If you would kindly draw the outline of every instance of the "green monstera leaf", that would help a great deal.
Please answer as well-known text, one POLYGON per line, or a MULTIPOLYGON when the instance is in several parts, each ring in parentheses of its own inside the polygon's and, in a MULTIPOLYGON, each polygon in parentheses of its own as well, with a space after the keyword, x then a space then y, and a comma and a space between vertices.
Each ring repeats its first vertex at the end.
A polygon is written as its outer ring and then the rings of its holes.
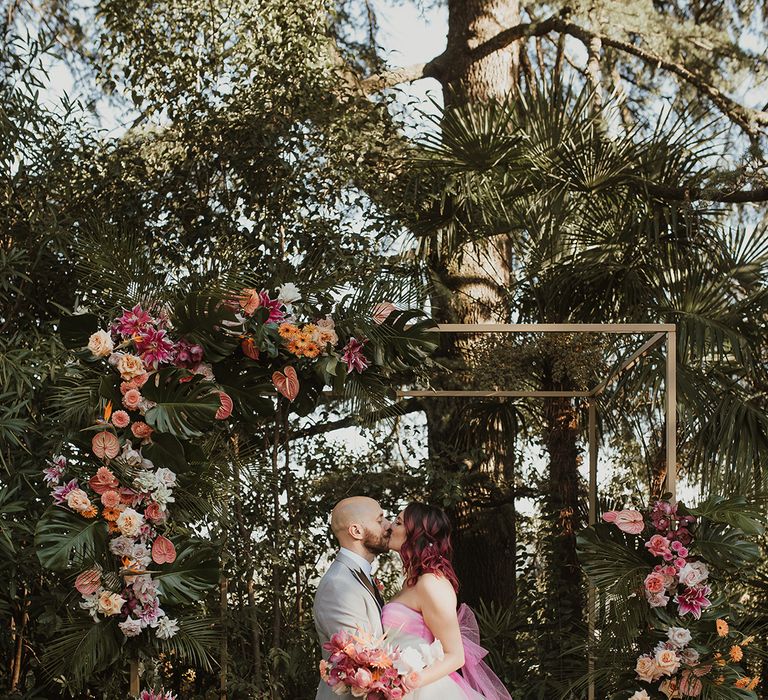
POLYGON ((220 405, 219 397, 212 384, 195 379, 187 382, 178 381, 184 376, 176 370, 162 370, 142 387, 142 394, 157 404, 146 412, 145 421, 159 432, 168 433, 182 440, 186 440, 200 436, 211 429, 214 423, 216 412, 220 405))
POLYGON ((46 568, 56 571, 64 571, 72 566, 76 567, 89 560, 95 559, 106 551, 107 530, 104 521, 87 519, 58 507, 51 507, 44 514, 37 524, 35 535, 35 544, 39 561, 46 568))
POLYGON ((186 604, 195 602, 201 599, 207 591, 217 584, 219 576, 219 568, 214 550, 204 542, 194 541, 187 541, 183 550, 177 551, 177 558, 173 563, 164 565, 160 568, 158 573, 153 573, 153 579, 160 584, 163 595, 163 600, 171 604, 186 604))
POLYGON ((190 342, 202 345, 204 352, 204 359, 208 362, 217 362, 231 355, 239 344, 238 333, 228 332, 227 328, 237 325, 237 319, 233 311, 223 303, 221 297, 206 291, 192 291, 175 303, 172 315, 174 322, 174 333, 190 342))

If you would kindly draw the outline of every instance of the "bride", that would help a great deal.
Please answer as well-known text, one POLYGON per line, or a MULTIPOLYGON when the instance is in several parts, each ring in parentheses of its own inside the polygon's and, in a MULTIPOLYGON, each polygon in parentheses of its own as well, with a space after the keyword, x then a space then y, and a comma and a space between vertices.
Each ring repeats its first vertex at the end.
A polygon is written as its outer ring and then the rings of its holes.
POLYGON ((393 526, 389 542, 390 549, 400 553, 406 578, 402 590, 382 609, 382 621, 388 640, 405 649, 431 643, 438 639, 445 655, 409 678, 408 700, 511 700, 511 696, 482 659, 488 653, 480 646, 476 620, 466 604, 457 609, 458 580, 451 563, 450 522, 446 514, 439 508, 419 503, 410 503, 398 516, 393 526))

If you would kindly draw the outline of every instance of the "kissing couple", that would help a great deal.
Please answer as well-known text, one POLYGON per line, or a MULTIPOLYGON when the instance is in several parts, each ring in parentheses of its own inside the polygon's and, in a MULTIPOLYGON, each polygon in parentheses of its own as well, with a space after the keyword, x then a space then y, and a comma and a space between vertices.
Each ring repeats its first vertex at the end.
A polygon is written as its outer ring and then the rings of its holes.
MULTIPOLYGON (((380 639, 386 633, 386 641, 402 649, 421 649, 439 640, 443 654, 435 654, 432 662, 420 671, 408 674, 405 687, 407 700, 511 700, 509 693, 482 659, 488 652, 479 645, 479 635, 474 615, 466 605, 457 606, 458 580, 451 562, 451 523, 445 512, 438 507, 412 502, 390 523, 376 499, 360 496, 342 499, 332 510, 330 524, 341 549, 318 585, 313 607, 315 626, 322 646, 339 632, 366 633, 380 639), (403 567, 404 583, 399 593, 386 604, 372 573, 372 565, 377 556, 390 551, 399 552, 403 567)), ((315 700, 351 697, 338 682, 335 689, 321 680, 315 700)), ((329 651, 323 648, 323 659, 329 659, 329 651)))

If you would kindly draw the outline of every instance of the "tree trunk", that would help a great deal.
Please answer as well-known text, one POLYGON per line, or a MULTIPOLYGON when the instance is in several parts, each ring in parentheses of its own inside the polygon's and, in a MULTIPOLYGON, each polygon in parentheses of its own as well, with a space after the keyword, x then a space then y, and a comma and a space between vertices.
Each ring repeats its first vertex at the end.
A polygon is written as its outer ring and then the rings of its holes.
MULTIPOLYGON (((478 477, 470 499, 453 510, 455 563, 462 585, 461 597, 474 605, 483 600, 509 604, 514 594, 515 566, 514 545, 514 506, 504 493, 494 495, 500 506, 488 505, 499 473, 503 472, 504 450, 497 439, 493 444, 477 445, 476 459, 466 460, 456 441, 463 424, 461 412, 465 400, 430 400, 426 404, 430 457, 449 470, 462 471, 468 469, 478 477)), ((447 51, 461 69, 453 82, 443 85, 445 105, 504 99, 518 88, 519 45, 515 43, 475 62, 468 60, 472 50, 504 29, 520 22, 519 0, 449 0, 447 51)), ((430 260, 435 292, 432 299, 433 312, 438 321, 458 323, 506 322, 509 317, 506 293, 510 277, 510 255, 507 237, 500 236, 465 248, 457 253, 439 252, 430 260)), ((443 336, 441 354, 460 365, 465 361, 476 339, 466 337, 450 338, 443 336)))

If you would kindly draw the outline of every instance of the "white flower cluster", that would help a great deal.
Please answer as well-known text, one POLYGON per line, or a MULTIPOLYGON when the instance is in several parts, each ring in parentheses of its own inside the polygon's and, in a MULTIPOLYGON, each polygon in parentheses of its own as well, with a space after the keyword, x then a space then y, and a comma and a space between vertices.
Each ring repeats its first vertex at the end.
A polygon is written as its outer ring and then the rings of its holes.
POLYGON ((444 658, 444 651, 440 640, 436 640, 431 644, 423 643, 416 647, 410 647, 399 651, 398 657, 394 662, 393 666, 398 673, 403 676, 413 672, 419 672, 444 658))
POLYGON ((172 494, 172 488, 176 483, 176 475, 172 470, 162 467, 153 471, 144 469, 134 478, 134 486, 141 492, 148 495, 152 500, 158 504, 163 512, 166 510, 168 504, 174 502, 175 498, 172 494))

